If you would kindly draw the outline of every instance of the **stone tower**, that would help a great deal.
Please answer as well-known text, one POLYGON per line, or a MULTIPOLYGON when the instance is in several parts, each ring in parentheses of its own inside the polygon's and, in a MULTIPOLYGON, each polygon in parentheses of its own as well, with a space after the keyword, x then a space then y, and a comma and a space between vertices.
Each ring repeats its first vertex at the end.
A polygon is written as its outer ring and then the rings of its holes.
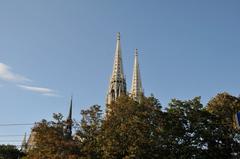
POLYGON ((126 95, 127 94, 126 87, 126 81, 123 70, 121 46, 120 45, 120 33, 117 33, 117 42, 116 46, 114 62, 113 66, 113 70, 112 75, 110 79, 109 90, 108 88, 106 103, 109 104, 113 101, 115 101, 118 97, 122 95, 126 95))
POLYGON ((141 102, 141 99, 143 95, 143 91, 141 79, 140 72, 139 64, 138 59, 138 51, 136 48, 135 50, 133 72, 132 79, 132 83, 130 95, 133 99, 139 102, 141 102))
POLYGON ((21 153, 22 152, 26 153, 27 149, 27 141, 26 136, 27 136, 25 132, 24 136, 21 147, 20 151, 21 149, 21 153))

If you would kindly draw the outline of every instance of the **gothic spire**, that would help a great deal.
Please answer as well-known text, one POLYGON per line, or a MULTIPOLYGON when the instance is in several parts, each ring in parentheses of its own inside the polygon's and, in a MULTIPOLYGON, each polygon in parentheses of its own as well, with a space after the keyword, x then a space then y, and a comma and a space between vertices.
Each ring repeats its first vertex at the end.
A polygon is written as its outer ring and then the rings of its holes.
POLYGON ((70 105, 69 114, 67 120, 72 120, 72 96, 71 98, 70 105))
POLYGON ((27 143, 26 134, 25 132, 24 136, 21 147, 21 150, 22 152, 26 152, 27 147, 27 143))
POLYGON ((66 120, 66 124, 65 133, 66 138, 69 138, 70 139, 72 135, 72 96, 71 98, 69 112, 69 114, 66 120))
POLYGON ((117 36, 117 40, 115 54, 113 69, 112 75, 112 79, 116 80, 119 79, 124 78, 123 68, 121 51, 120 38, 120 34, 118 31, 117 36))
POLYGON ((131 95, 132 98, 137 101, 140 102, 141 98, 143 94, 142 84, 141 80, 140 71, 138 59, 138 51, 139 50, 135 49, 135 53, 133 73, 132 80, 131 95))
POLYGON ((116 100, 120 95, 125 94, 126 94, 126 83, 123 68, 122 59, 122 55, 120 41, 120 33, 117 33, 117 40, 115 54, 113 68, 112 76, 111 77, 108 91, 107 96, 107 104, 110 104, 111 102, 116 100))

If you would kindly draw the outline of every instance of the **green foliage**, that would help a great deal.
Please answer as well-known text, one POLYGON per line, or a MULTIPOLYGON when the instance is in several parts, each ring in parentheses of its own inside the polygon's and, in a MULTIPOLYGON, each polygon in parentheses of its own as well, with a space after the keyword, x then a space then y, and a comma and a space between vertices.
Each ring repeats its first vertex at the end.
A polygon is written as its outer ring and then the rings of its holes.
POLYGON ((140 104, 134 101, 128 97, 124 96, 119 98, 120 99, 108 106, 111 111, 109 111, 107 116, 103 123, 102 147, 103 153, 103 158, 157 158, 161 157, 155 153, 159 146, 158 142, 160 137, 159 135, 161 131, 160 126, 161 124, 162 114, 160 105, 156 99, 152 97, 143 99, 142 103, 140 104))
POLYGON ((173 99, 170 103, 164 118, 164 128, 163 126, 164 133, 162 133, 164 141, 165 142, 161 143, 165 145, 165 157, 168 158, 232 158, 235 154, 235 158, 239 153, 239 131, 233 127, 235 121, 232 117, 238 109, 239 105, 239 99, 224 93, 223 94, 219 94, 209 102, 207 108, 203 108, 203 106, 200 102, 200 97, 197 97, 192 100, 184 101, 173 99))
POLYGON ((192 100, 186 101, 182 101, 174 99, 173 99, 169 105, 169 109, 167 109, 167 113, 165 115, 164 127, 164 131, 163 135, 165 140, 164 139, 164 144, 166 144, 165 150, 169 156, 166 158, 193 158, 201 149, 202 144, 201 141, 201 137, 197 131, 202 128, 203 125, 204 127, 204 120, 202 112, 201 114, 202 104, 200 103, 200 99, 201 98, 197 97, 192 100))
POLYGON ((15 147, 17 146, 11 145, 0 145, 0 159, 18 159, 19 156, 20 158, 23 154, 15 147))
POLYGON ((79 130, 76 133, 76 138, 80 144, 81 158, 96 158, 94 159, 100 158, 101 154, 100 149, 100 144, 99 139, 101 134, 102 116, 102 112, 100 108, 100 106, 96 105, 93 106, 89 108, 91 109, 81 111, 82 119, 79 126, 79 130))
MULTIPOLYGON (((227 157, 225 158, 231 158, 229 157, 234 155, 233 154, 239 158, 240 156, 240 135, 239 137, 240 132, 238 128, 237 130, 236 124, 235 115, 240 109, 240 99, 231 95, 227 93, 218 93, 216 97, 212 98, 208 103, 206 108, 211 114, 215 116, 214 125, 213 127, 218 131, 214 131, 215 133, 215 138, 218 142, 218 144, 217 144, 219 148, 218 155, 223 155, 227 157)), ((217 146, 212 144, 212 148, 217 146)), ((214 150, 215 152, 216 154, 216 150, 214 150)), ((210 152, 214 153, 213 151, 210 152)))
POLYGON ((226 93, 221 93, 217 94, 217 96, 213 98, 208 102, 207 106, 207 110, 213 114, 214 114, 220 118, 221 118, 221 124, 223 124, 231 126, 234 128, 235 126, 235 116, 236 112, 240 111, 240 99, 236 97, 232 96, 229 94, 225 92, 226 93))
POLYGON ((65 138, 64 131, 65 122, 61 119, 64 117, 60 114, 54 114, 53 119, 54 117, 54 121, 47 122, 46 120, 42 120, 40 123, 36 124, 33 130, 35 132, 34 143, 35 141, 34 147, 30 150, 28 154, 28 158, 35 159, 46 159, 44 158, 53 159, 58 159, 69 158, 76 159, 79 154, 79 150, 78 145, 75 141, 71 139, 65 138))
POLYGON ((164 136, 166 147, 166 154, 167 158, 216 158, 223 157, 229 158, 230 154, 227 151, 223 134, 227 129, 224 128, 223 125, 217 125, 216 123, 218 119, 216 116, 203 109, 203 106, 200 102, 200 97, 197 97, 192 100, 184 101, 173 99, 169 106, 165 119, 164 136))
POLYGON ((240 133, 235 124, 234 114, 240 109, 240 99, 225 93, 221 93, 210 100, 206 108, 201 104, 200 97, 195 97, 194 99, 185 101, 174 99, 171 101, 165 111, 161 110, 161 105, 157 99, 153 97, 143 97, 140 104, 127 96, 120 96, 118 100, 107 106, 108 110, 104 118, 100 106, 95 105, 86 110, 81 111, 82 120, 75 126, 76 130, 74 137, 71 139, 64 137, 64 129, 65 123, 61 114, 54 114, 54 121, 49 122, 44 120, 36 125, 33 130, 36 132, 35 147, 28 153, 28 158, 35 159, 43 159, 47 158, 52 159, 64 158, 73 159, 101 159, 126 159, 135 158, 142 159, 153 158, 172 159, 183 159, 187 158, 191 159, 214 158, 240 158, 240 133))

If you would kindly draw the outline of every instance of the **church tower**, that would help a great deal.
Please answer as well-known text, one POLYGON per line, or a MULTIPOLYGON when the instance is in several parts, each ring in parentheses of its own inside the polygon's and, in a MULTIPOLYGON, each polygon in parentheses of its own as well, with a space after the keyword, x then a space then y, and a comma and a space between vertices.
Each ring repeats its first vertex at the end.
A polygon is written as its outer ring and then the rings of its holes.
POLYGON ((117 42, 116 46, 114 62, 113 66, 113 70, 112 75, 110 81, 109 88, 107 94, 107 99, 106 103, 109 104, 113 101, 115 101, 118 97, 122 95, 126 95, 127 94, 126 87, 126 82, 123 70, 121 46, 120 45, 120 33, 117 33, 117 42))
POLYGON ((130 95, 133 99, 139 102, 141 102, 141 99, 143 95, 143 91, 141 79, 140 72, 139 64, 138 59, 138 51, 139 50, 135 49, 135 53, 133 72, 132 79, 132 83, 130 95))
POLYGON ((70 139, 72 136, 72 121, 73 123, 72 118, 72 96, 71 98, 69 112, 69 114, 66 120, 65 135, 66 138, 70 139))

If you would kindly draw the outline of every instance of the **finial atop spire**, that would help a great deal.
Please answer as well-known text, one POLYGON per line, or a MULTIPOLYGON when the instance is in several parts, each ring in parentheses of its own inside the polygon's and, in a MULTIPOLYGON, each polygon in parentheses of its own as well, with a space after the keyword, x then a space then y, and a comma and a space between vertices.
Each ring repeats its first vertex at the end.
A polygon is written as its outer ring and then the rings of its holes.
POLYGON ((138 49, 136 47, 135 52, 135 56, 138 56, 138 49))
POLYGON ((117 32, 117 40, 120 40, 120 32, 117 32))

